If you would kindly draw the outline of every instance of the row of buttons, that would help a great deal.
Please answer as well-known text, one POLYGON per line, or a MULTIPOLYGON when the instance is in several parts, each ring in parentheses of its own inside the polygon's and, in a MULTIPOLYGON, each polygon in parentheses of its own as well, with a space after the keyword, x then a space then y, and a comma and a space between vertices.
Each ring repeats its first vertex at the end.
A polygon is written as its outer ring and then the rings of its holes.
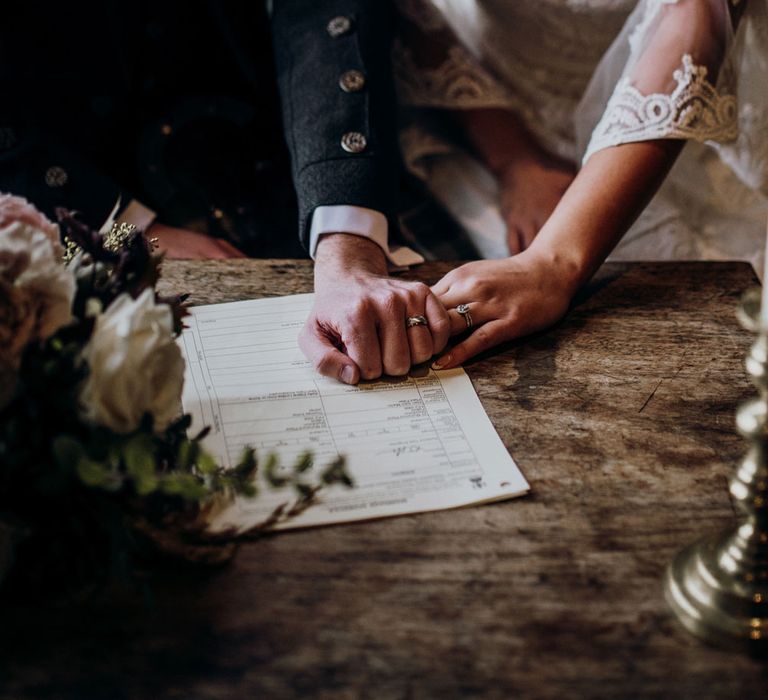
MULTIPOLYGON (((348 93, 360 92, 365 86, 365 77, 359 70, 348 70, 341 75, 339 83, 341 89, 348 93)), ((341 146, 345 152, 355 154, 363 152, 367 146, 367 140, 363 133, 352 131, 344 134, 341 140, 341 146)), ((50 166, 43 177, 47 187, 56 188, 64 186, 68 181, 69 177, 67 171, 59 166, 50 166)), ((327 32, 331 37, 336 38, 351 32, 352 22, 348 17, 340 16, 332 19, 327 26, 327 32)), ((3 128, 0 132, 0 150, 8 149, 14 146, 16 142, 15 135, 12 130, 3 128)), ((171 132, 170 125, 162 125, 163 134, 168 136, 171 132)))
MULTIPOLYGON (((361 153, 367 148, 367 139, 363 133, 356 131, 351 131, 343 134, 341 141, 341 147, 346 153, 357 154, 361 153)), ((344 92, 353 93, 361 91, 365 86, 365 76, 359 70, 348 70, 343 73, 339 80, 339 86, 344 92)), ((330 37, 335 39, 348 34, 352 29, 352 20, 346 16, 337 16, 330 20, 326 26, 326 30, 330 37)))

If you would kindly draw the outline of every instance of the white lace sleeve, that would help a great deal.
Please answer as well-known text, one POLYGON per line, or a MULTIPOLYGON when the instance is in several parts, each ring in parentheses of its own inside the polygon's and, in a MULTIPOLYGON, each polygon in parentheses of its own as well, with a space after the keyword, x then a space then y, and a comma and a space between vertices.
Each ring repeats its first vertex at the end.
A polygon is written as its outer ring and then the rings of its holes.
MULTIPOLYGON (((625 143, 660 139, 691 139, 703 142, 730 142, 738 136, 737 104, 732 77, 724 61, 731 43, 732 31, 728 0, 643 0, 628 23, 628 27, 608 58, 613 63, 624 60, 623 70, 597 124, 594 128, 583 158, 585 163, 593 153, 605 148, 625 143)), ((588 88, 584 101, 594 100, 605 80, 605 70, 588 88)))

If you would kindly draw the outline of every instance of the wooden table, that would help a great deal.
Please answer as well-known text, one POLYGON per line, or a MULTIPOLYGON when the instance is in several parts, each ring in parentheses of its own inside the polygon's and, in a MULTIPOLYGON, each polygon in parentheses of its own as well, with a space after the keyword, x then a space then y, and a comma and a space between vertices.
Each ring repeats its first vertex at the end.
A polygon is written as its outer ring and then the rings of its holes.
MULTIPOLYGON (((750 338, 737 324, 733 313, 742 292, 757 281, 745 263, 606 264, 565 321, 548 332, 506 346, 468 365, 466 370, 501 437, 532 485, 530 496, 495 505, 279 534, 242 547, 237 561, 213 576, 183 571, 158 584, 155 609, 102 603, 85 609, 43 613, 1 609, 0 697, 135 698, 399 698, 765 697, 768 682, 762 662, 703 646, 679 627, 662 600, 662 571, 677 550, 697 537, 733 521, 725 482, 744 447, 733 428, 735 406, 752 393, 742 367, 750 338)), ((167 263, 164 289, 190 292, 196 304, 312 290, 309 264, 291 261, 240 261, 216 263, 167 263)), ((433 262, 416 271, 424 281, 435 281, 451 265, 433 262)))

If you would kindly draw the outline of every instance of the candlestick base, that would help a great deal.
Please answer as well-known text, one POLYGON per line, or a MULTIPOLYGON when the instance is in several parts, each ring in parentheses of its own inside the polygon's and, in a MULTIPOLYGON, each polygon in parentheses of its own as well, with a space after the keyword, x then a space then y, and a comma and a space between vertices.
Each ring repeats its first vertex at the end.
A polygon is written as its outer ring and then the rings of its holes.
POLYGON ((730 496, 741 517, 739 524, 720 533, 697 542, 679 553, 668 568, 665 581, 665 596, 674 613, 689 631, 710 642, 723 646, 745 649, 756 655, 765 656, 768 650, 768 327, 761 322, 759 292, 753 291, 745 295, 738 313, 744 327, 756 333, 757 337, 746 359, 746 368, 758 389, 759 396, 745 402, 737 412, 736 423, 739 433, 747 439, 749 446, 729 483, 730 496))
POLYGON ((729 568, 729 549, 734 546, 734 539, 740 538, 737 531, 706 538, 680 552, 668 568, 665 583, 665 597, 680 621, 690 632, 715 645, 746 651, 761 657, 768 652, 768 587, 765 581, 748 581, 749 575, 737 576, 729 568))

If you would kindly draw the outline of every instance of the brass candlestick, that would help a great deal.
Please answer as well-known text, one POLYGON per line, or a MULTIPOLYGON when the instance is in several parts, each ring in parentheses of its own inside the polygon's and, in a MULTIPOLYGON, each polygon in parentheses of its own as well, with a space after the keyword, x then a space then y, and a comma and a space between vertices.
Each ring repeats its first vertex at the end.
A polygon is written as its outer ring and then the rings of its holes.
POLYGON ((718 534, 706 538, 681 551, 667 569, 665 584, 666 599, 684 626, 694 634, 719 645, 742 648, 761 654, 768 650, 768 439, 765 434, 768 423, 768 330, 760 321, 760 292, 756 290, 745 295, 739 310, 739 319, 747 330, 757 333, 757 338, 746 360, 746 367, 758 390, 759 396, 745 402, 738 410, 736 422, 738 431, 749 441, 749 447, 730 482, 730 493, 742 517, 736 525, 718 534))

